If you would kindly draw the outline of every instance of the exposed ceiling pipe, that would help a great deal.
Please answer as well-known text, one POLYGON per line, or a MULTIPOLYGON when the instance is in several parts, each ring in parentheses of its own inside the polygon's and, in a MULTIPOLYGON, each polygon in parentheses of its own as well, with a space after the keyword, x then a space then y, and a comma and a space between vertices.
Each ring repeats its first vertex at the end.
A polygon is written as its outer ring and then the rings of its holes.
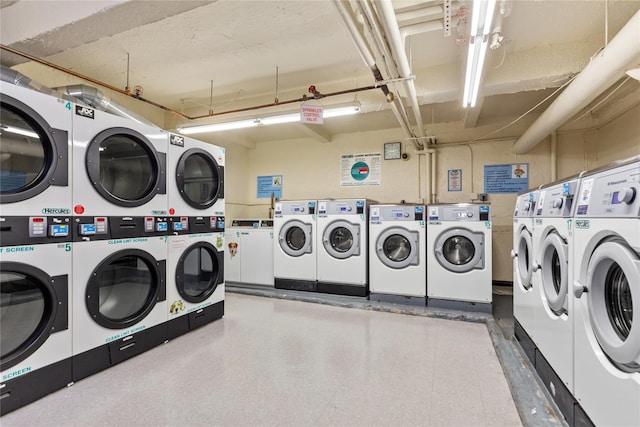
POLYGON ((55 89, 70 96, 83 103, 95 109, 129 119, 139 123, 155 127, 157 126, 138 115, 128 110, 112 100, 101 91, 94 87, 82 84, 77 84, 64 87, 57 87, 55 89))
POLYGON ((513 145, 513 151, 517 154, 525 154, 570 118, 585 107, 604 91, 625 75, 626 69, 637 64, 640 56, 640 11, 638 11, 609 43, 609 44, 593 57, 590 63, 575 78, 545 111, 513 145))
POLYGON ((32 80, 23 74, 5 66, 0 66, 0 77, 1 81, 18 86, 37 91, 42 93, 60 98, 60 97, 71 100, 63 96, 63 94, 53 89, 32 80))
MULTIPOLYGON (((333 0, 334 4, 345 24, 348 30, 350 35, 356 46, 358 51, 366 65, 370 68, 376 81, 380 81, 384 80, 372 54, 369 47, 356 24, 356 21, 348 1, 344 0, 333 0)), ((391 93, 386 84, 379 87, 383 92, 387 100, 390 104, 393 112, 400 125, 403 129, 407 137, 411 138, 415 137, 406 116, 398 107, 394 101, 396 97, 391 93)))
MULTIPOLYGON (((406 53, 405 54, 403 39, 400 32, 391 0, 376 0, 376 5, 395 60, 398 66, 401 77, 410 77, 411 71, 406 53)), ((409 101, 413 110, 418 129, 419 137, 425 138, 425 132, 420 110, 414 80, 407 80, 404 82, 407 92, 409 101)))
POLYGON ((398 22, 413 20, 418 20, 425 21, 430 19, 439 18, 443 18, 444 10, 441 4, 436 6, 425 7, 413 10, 407 11, 403 11, 395 13, 398 22))

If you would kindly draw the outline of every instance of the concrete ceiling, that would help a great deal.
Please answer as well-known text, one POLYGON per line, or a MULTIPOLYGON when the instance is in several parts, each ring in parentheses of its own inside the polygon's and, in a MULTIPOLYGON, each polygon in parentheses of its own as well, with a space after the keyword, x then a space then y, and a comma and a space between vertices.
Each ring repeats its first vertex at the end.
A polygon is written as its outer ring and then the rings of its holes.
MULTIPOLYGON (((364 63, 332 1, 231 1, 23 1, 2 1, 0 12, 0 37, 2 44, 120 88, 142 86, 142 97, 190 116, 206 115, 211 108, 216 113, 259 105, 303 97, 311 84, 324 94, 375 84, 372 73, 364 63)), ((412 68, 423 121, 429 134, 439 137, 440 130, 455 128, 459 136, 480 127, 487 130, 526 112, 585 67, 592 56, 610 40, 640 7, 640 0, 509 0, 503 4, 511 11, 503 21, 502 32, 505 40, 499 49, 489 51, 479 103, 472 111, 461 106, 469 26, 455 14, 464 6, 471 7, 471 2, 452 2, 453 13, 451 35, 446 36, 443 29, 416 34, 406 38, 406 50, 412 68)), ((219 141, 233 141, 247 146, 266 141, 309 136, 328 142, 338 133, 399 127, 380 89, 357 93, 364 115, 327 120, 322 128, 311 129, 297 123, 215 134, 219 141)), ((43 66, 2 50, 1 62, 31 77, 43 66)), ((442 1, 393 1, 400 26, 416 22, 401 17, 400 12, 423 10, 427 7, 442 5, 442 1)), ((353 100, 354 93, 312 101, 326 106, 353 100)), ((638 81, 630 81, 616 96, 621 97, 638 90, 638 81)), ((39 82, 51 86, 65 85, 65 78, 53 76, 39 82)), ((250 114, 245 113, 190 121, 197 124, 250 114)), ((296 109, 295 104, 260 110, 262 116, 272 111, 296 109)), ((168 117, 165 127, 172 128, 189 120, 168 117)), ((389 88, 404 97, 400 84, 389 88)), ((384 79, 396 78, 381 67, 384 79)), ((428 17, 441 22, 442 14, 428 17)))

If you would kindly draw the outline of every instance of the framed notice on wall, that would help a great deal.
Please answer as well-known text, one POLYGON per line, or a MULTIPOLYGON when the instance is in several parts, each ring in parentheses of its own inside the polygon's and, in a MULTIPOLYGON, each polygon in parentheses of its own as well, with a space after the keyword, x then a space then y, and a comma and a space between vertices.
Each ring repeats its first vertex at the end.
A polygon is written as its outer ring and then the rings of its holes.
POLYGON ((453 192, 462 191, 462 169, 454 169, 452 170, 448 170, 448 191, 453 192))
POLYGON ((271 198, 272 192, 275 198, 282 198, 282 188, 283 182, 282 175, 272 175, 268 176, 257 176, 257 198, 271 198))
POLYGON ((519 193, 528 189, 529 185, 528 163, 518 163, 516 164, 490 165, 484 165, 484 193, 519 193))
POLYGON ((341 186, 370 186, 381 185, 381 153, 366 153, 362 154, 349 154, 341 156, 340 179, 341 186))

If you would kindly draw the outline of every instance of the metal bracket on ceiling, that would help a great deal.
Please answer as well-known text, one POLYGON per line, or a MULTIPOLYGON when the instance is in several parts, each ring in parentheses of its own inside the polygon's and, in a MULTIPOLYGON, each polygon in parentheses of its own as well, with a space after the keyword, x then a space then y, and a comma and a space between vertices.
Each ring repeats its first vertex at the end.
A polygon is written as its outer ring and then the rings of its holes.
POLYGON ((452 0, 444 0, 443 5, 443 24, 444 36, 447 37, 451 35, 451 27, 452 5, 452 0))

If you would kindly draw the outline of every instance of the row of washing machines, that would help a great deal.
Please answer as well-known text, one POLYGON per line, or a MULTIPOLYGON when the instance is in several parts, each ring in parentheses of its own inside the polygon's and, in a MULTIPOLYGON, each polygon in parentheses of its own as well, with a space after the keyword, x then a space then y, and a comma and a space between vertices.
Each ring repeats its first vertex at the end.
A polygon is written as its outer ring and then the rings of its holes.
POLYGON ((476 204, 415 205, 409 204, 389 205, 377 204, 365 199, 344 199, 336 200, 281 201, 274 205, 274 272, 276 288, 358 296, 388 301, 400 300, 425 305, 428 299, 429 305, 456 308, 473 307, 490 312, 492 297, 492 258, 490 205, 476 204))
POLYGON ((47 394, 221 317, 224 312, 224 149, 166 132, 153 126, 101 111, 67 97, 56 97, 3 81, 0 97, 2 111, 0 132, 0 342, 1 358, 0 409, 2 415, 47 394))
POLYGON ((625 160, 520 194, 517 199, 514 215, 514 302, 515 336, 563 413, 569 425, 626 426, 640 426, 640 324, 637 313, 640 303, 640 156, 625 160))

